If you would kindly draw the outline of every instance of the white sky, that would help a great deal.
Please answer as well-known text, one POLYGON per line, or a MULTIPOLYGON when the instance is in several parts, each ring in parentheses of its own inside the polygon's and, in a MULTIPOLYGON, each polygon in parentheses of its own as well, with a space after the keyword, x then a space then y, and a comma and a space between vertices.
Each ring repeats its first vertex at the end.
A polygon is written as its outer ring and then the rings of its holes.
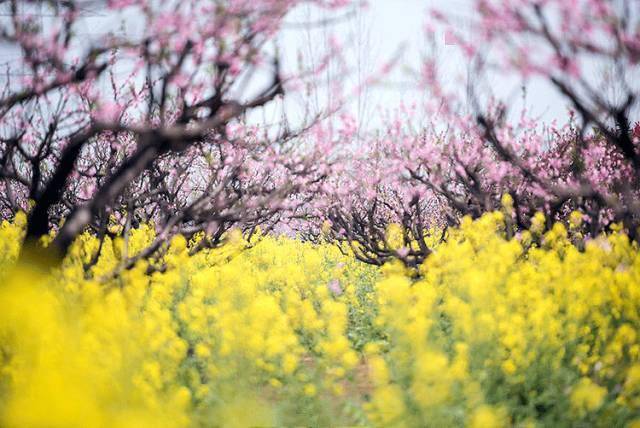
MULTIPOLYGON (((428 9, 434 6, 463 17, 471 12, 471 0, 368 0, 368 7, 359 9, 355 16, 346 21, 318 31, 314 30, 297 29, 285 32, 279 39, 285 56, 285 68, 288 59, 290 63, 295 63, 296 54, 300 49, 307 57, 320 54, 327 45, 323 42, 330 33, 345 42, 345 54, 353 69, 349 76, 332 76, 345 86, 354 86, 395 56, 401 46, 405 47, 394 71, 382 82, 366 89, 359 98, 351 101, 348 107, 364 128, 376 127, 379 123, 378 108, 391 110, 402 101, 409 104, 420 99, 426 95, 413 85, 408 69, 417 69, 426 46, 423 29, 428 9)), ((547 122, 557 118, 562 123, 566 115, 566 104, 549 85, 528 84, 527 107, 531 114, 547 122)), ((462 88, 467 65, 457 53, 456 47, 444 46, 444 34, 437 34, 436 39, 441 50, 441 60, 447 75, 462 88)), ((500 96, 509 95, 513 103, 512 114, 517 114, 522 106, 518 81, 509 83, 497 77, 494 86, 500 96)), ((94 15, 81 22, 78 31, 90 35, 92 31, 100 32, 113 30, 113 21, 94 15)), ((289 18, 291 22, 304 22, 309 17, 304 11, 289 18)), ((11 61, 16 52, 0 51, 0 62, 11 61)), ((299 99, 300 104, 310 100, 299 99)))
MULTIPOLYGON (((399 46, 406 46, 400 63, 390 80, 394 81, 409 81, 410 77, 404 69, 406 67, 416 68, 426 47, 424 32, 424 25, 428 17, 428 9, 435 7, 460 17, 462 22, 472 11, 472 0, 369 0, 369 6, 360 19, 365 27, 369 27, 371 54, 379 63, 393 56, 399 46)), ((527 92, 526 107, 530 114, 546 122, 556 119, 560 122, 565 122, 568 104, 562 99, 549 84, 537 81, 527 83, 527 92)), ((451 77, 454 83, 466 75, 466 63, 458 53, 456 46, 445 46, 443 32, 435 35, 439 48, 441 48, 440 60, 446 75, 451 77)), ((395 105, 398 101, 418 99, 423 96, 412 87, 403 87, 392 90, 379 88, 375 89, 376 95, 371 97, 373 102, 382 106, 395 105)), ((519 114, 522 105, 521 88, 522 83, 517 81, 505 82, 504 78, 497 76, 491 82, 498 96, 508 97, 512 102, 512 114, 519 114)))

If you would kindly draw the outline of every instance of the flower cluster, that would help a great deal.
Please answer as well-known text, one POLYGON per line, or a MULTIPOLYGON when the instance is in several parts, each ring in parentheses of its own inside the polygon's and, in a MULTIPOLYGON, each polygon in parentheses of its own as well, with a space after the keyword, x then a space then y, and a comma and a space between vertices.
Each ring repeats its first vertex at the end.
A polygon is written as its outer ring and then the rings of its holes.
POLYGON ((164 269, 148 275, 148 260, 112 276, 124 254, 135 255, 155 239, 154 228, 144 225, 130 233, 129 240, 105 238, 98 262, 87 272, 84 268, 99 244, 97 238, 85 233, 73 245, 61 268, 47 274, 24 264, 15 265, 25 220, 21 214, 13 223, 4 221, 0 229, 1 255, 0 328, 0 426, 180 426, 221 424, 235 426, 352 423, 365 419, 360 407, 343 399, 361 366, 359 351, 369 338, 373 317, 369 305, 377 271, 327 245, 315 246, 288 238, 262 237, 249 251, 239 252, 247 245, 238 234, 230 234, 224 247, 189 255, 189 249, 198 243, 178 236, 171 241, 162 260, 164 269))
POLYGON ((145 259, 113 276, 124 254, 136 254, 156 238, 152 226, 133 229, 127 240, 106 238, 98 261, 87 270, 85 264, 100 243, 87 233, 75 242, 61 267, 46 272, 16 261, 25 221, 22 215, 0 226, 0 426, 273 426, 277 425, 444 426, 553 426, 570 424, 632 426, 640 408, 640 252, 624 233, 615 231, 575 246, 577 229, 556 224, 548 233, 536 225, 545 219, 534 219, 532 228, 508 240, 504 213, 494 211, 476 220, 465 218, 415 272, 396 260, 379 267, 359 263, 354 256, 326 243, 311 244, 284 237, 261 236, 250 244, 231 232, 224 247, 189 254, 196 241, 177 236, 167 246, 160 269, 149 270, 145 259))
POLYGON ((544 235, 535 230, 524 232, 517 239, 507 240, 504 236, 504 214, 495 211, 475 221, 467 218, 421 267, 422 277, 418 282, 409 281, 401 271, 390 271, 377 287, 380 310, 379 323, 387 334, 381 350, 372 354, 372 374, 375 387, 369 407, 371 420, 377 425, 436 426, 506 426, 510 424, 552 426, 577 424, 580 420, 587 425, 613 424, 623 427, 639 409, 637 375, 640 365, 640 343, 637 333, 640 329, 640 259, 637 248, 624 234, 616 233, 588 241, 583 252, 572 244, 571 232, 559 223, 544 235))

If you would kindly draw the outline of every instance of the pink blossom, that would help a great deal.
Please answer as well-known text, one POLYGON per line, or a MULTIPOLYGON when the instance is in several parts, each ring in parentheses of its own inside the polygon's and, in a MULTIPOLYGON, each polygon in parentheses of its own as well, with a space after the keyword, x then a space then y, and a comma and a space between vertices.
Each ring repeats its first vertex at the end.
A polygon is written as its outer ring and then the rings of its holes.
POLYGON ((342 288, 338 279, 332 279, 327 285, 328 289, 336 296, 340 296, 343 292, 342 288))

